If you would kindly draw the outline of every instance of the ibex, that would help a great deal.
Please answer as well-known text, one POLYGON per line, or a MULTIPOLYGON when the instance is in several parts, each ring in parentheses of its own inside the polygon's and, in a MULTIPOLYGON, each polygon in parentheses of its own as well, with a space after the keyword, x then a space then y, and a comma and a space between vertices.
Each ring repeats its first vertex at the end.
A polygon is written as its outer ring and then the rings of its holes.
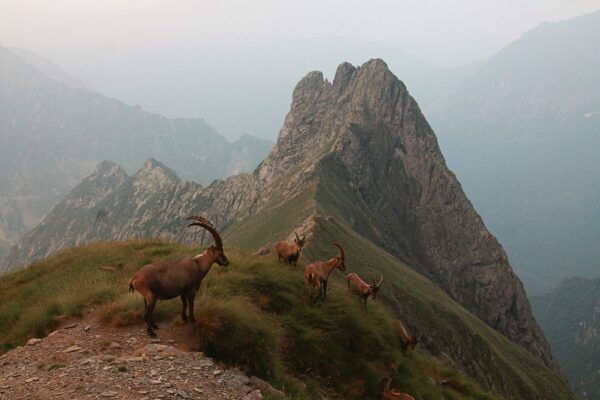
POLYGON ((402 321, 398 320, 398 336, 400 340, 403 349, 406 350, 410 349, 414 349, 419 342, 421 337, 420 333, 418 336, 416 334, 411 337, 408 333, 402 321))
POLYGON ((275 243, 274 248, 278 256, 278 260, 286 262, 292 265, 296 266, 302 248, 305 243, 306 235, 304 235, 301 239, 298 235, 296 231, 294 240, 295 244, 291 244, 285 241, 279 241, 275 243))
POLYGON ((180 295, 183 306, 181 317, 184 322, 194 322, 194 299, 202 281, 214 263, 225 266, 230 263, 224 253, 221 237, 213 225, 207 219, 197 216, 192 216, 187 220, 195 220, 187 227, 199 226, 210 232, 214 239, 215 244, 210 246, 205 252, 192 259, 185 259, 174 261, 165 261, 146 265, 140 268, 129 282, 129 292, 136 290, 143 296, 145 306, 144 319, 148 327, 147 332, 152 337, 156 337, 154 330, 159 328, 152 318, 152 313, 158 300, 172 299, 180 295), (189 305, 189 318, 186 314, 186 309, 189 305))
POLYGON ((358 296, 362 301, 365 309, 367 305, 367 300, 370 295, 375 299, 378 291, 383 280, 383 275, 380 276, 379 282, 373 282, 372 284, 368 284, 361 279, 358 274, 354 273, 349 273, 347 277, 348 288, 350 292, 358 296))
POLYGON ((339 255, 326 262, 322 261, 317 261, 306 266, 304 274, 305 282, 308 291, 309 301, 312 302, 311 286, 315 287, 317 294, 317 299, 326 299, 327 285, 328 278, 332 271, 337 268, 341 271, 346 271, 345 258, 345 254, 343 248, 336 240, 331 243, 339 249, 339 255))
POLYGON ((400 392, 394 389, 390 389, 392 378, 388 378, 385 382, 382 394, 382 400, 415 400, 415 398, 408 394, 400 392))

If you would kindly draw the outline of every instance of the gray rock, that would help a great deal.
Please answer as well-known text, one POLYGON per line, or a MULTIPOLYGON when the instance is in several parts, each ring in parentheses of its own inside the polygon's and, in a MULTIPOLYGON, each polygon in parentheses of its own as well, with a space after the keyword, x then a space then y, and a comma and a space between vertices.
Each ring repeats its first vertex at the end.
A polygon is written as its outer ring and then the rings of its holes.
POLYGON ((42 339, 37 338, 33 338, 27 341, 27 345, 32 346, 33 346, 43 341, 42 340, 42 339))
POLYGON ((83 349, 79 346, 75 345, 68 347, 63 350, 64 353, 68 353, 75 352, 82 350, 83 349))

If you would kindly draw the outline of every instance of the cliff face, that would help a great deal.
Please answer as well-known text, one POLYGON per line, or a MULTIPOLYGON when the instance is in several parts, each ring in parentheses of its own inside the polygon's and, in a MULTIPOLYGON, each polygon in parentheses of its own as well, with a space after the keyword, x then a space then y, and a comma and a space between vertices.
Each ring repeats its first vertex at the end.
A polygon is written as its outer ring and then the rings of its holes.
POLYGON ((600 186, 597 181, 600 173, 600 40, 592 39, 600 37, 600 10, 568 20, 542 24, 532 29, 485 61, 453 90, 439 93, 427 104, 421 104, 440 141, 445 157, 488 226, 499 238, 529 293, 542 292, 556 286, 563 278, 573 275, 597 278, 600 255, 598 220, 600 213, 600 186))
MULTIPOLYGON (((184 235, 184 216, 203 212, 225 230, 224 236, 244 247, 255 243, 248 237, 260 236, 263 241, 275 239, 275 235, 289 235, 296 226, 310 234, 327 223, 328 213, 344 215, 352 230, 433 280, 455 300, 486 323, 526 349, 547 366, 556 368, 549 346, 532 316, 522 285, 512 271, 502 247, 489 232, 463 192, 457 179, 447 168, 433 132, 404 85, 389 70, 382 60, 373 60, 358 68, 345 64, 340 65, 332 84, 325 80, 320 72, 310 72, 294 89, 292 106, 281 130, 276 146, 253 174, 239 175, 203 188, 196 184, 179 182, 170 174, 155 184, 148 184, 153 168, 151 163, 95 205, 93 211, 72 219, 62 229, 49 229, 54 212, 11 253, 8 260, 14 265, 64 247, 93 240, 113 240, 136 236, 160 236, 192 240, 184 235), (49 247, 41 237, 43 229, 51 231, 63 245, 49 247), (249 224, 264 225, 261 229, 249 228, 249 224)), ((65 215, 56 221, 69 221, 65 215)))

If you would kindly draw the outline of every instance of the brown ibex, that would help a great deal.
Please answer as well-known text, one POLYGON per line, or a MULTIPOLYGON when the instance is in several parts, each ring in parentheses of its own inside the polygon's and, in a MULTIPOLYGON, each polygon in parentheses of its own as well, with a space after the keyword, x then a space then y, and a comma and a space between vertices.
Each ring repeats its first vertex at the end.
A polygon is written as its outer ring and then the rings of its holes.
POLYGON ((351 293, 357 295, 362 301, 365 309, 367 305, 367 300, 370 295, 375 299, 378 291, 383 280, 383 276, 381 274, 380 277, 379 282, 373 282, 372 284, 368 284, 361 279, 358 274, 354 273, 349 273, 347 277, 348 288, 351 293))
POLYGON ((301 239, 298 235, 296 231, 295 234, 294 244, 291 244, 286 241, 279 241, 275 243, 274 248, 278 256, 278 260, 286 262, 292 265, 296 266, 302 248, 305 243, 306 235, 304 235, 301 239))
POLYGON ((411 337, 408 333, 402 321, 398 320, 398 336, 400 340, 403 349, 405 350, 414 349, 419 342, 422 335, 416 335, 416 334, 411 337))
POLYGON ((143 296, 145 306, 144 319, 148 327, 147 332, 152 337, 156 336, 154 329, 159 329, 151 317, 157 300, 171 299, 180 296, 183 306, 181 317, 184 322, 194 322, 194 299, 202 281, 209 271, 214 262, 224 267, 230 263, 224 253, 221 237, 213 225, 207 219, 197 216, 192 216, 187 220, 195 220, 187 227, 199 226, 210 232, 214 239, 215 244, 210 246, 205 252, 192 259, 185 259, 173 261, 164 261, 146 265, 140 268, 129 282, 129 289, 132 293, 135 289, 143 296), (189 318, 186 314, 186 309, 189 305, 189 318))
POLYGON ((387 378, 384 382, 382 396, 382 400, 415 400, 414 397, 408 394, 400 392, 394 389, 390 389, 392 378, 387 378))
POLYGON ((343 248, 336 240, 331 243, 339 249, 339 255, 326 262, 322 261, 317 261, 306 266, 304 274, 305 282, 308 292, 309 301, 312 302, 311 286, 315 288, 317 295, 317 300, 321 299, 326 299, 327 283, 329 276, 334 269, 337 268, 341 271, 346 271, 345 258, 345 254, 343 248))

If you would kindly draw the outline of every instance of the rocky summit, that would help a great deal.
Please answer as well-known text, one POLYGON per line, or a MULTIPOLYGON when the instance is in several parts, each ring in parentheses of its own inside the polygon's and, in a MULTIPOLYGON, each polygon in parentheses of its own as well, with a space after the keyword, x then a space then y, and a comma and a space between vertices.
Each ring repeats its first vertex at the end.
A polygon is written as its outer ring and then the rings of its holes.
MULTIPOLYGON (((340 226, 367 246, 380 248, 430 279, 466 309, 511 340, 526 349, 547 367, 558 371, 547 341, 534 319, 521 283, 512 271, 503 248, 488 230, 464 193, 458 180, 447 167, 433 132, 408 90, 382 60, 372 60, 359 67, 344 63, 339 66, 332 83, 319 72, 310 72, 296 86, 291 107, 274 148, 254 172, 217 181, 205 188, 193 183, 180 182, 170 173, 154 174, 157 163, 151 162, 93 205, 69 197, 51 211, 42 224, 11 250, 7 263, 16 266, 75 244, 98 240, 111 240, 139 236, 162 236, 187 241, 195 240, 185 231, 184 216, 201 212, 223 229, 226 243, 250 250, 300 231, 309 234, 309 253, 311 238, 325 237, 330 226, 340 226)), ((398 299, 390 298, 396 309, 406 308, 398 299)), ((464 361, 474 371, 478 368, 470 361, 464 361)))

